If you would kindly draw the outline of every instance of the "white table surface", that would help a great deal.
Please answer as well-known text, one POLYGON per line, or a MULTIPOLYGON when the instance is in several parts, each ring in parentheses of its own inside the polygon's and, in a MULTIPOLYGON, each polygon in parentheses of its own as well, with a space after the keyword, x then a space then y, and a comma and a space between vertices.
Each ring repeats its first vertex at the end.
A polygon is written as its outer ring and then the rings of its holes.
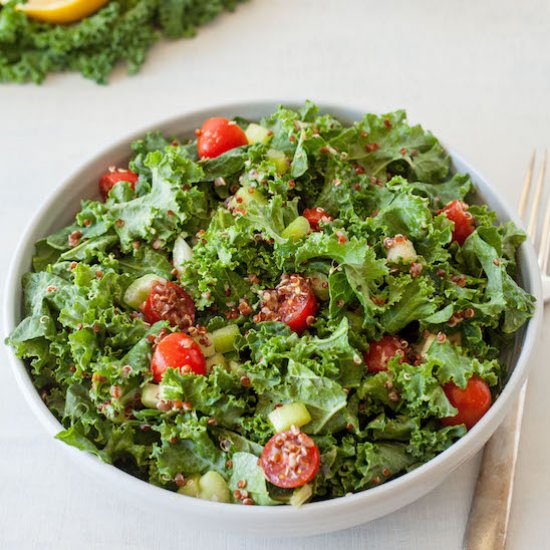
MULTIPOLYGON (((381 111, 405 106, 412 120, 420 121, 478 166, 511 203, 517 203, 523 175, 532 148, 550 146, 550 4, 545 0, 480 0, 476 2, 429 0, 254 0, 202 30, 196 40, 165 43, 154 48, 142 73, 130 79, 118 70, 109 87, 99 87, 74 75, 55 76, 42 87, 0 85, 0 214, 1 232, 0 276, 3 280, 11 253, 29 217, 63 178, 99 149, 122 136, 174 114, 222 101, 264 98, 313 98, 381 111)), ((191 531, 183 518, 178 526, 165 520, 157 509, 144 516, 122 495, 82 474, 80 467, 43 430, 25 404, 2 354, 0 368, 0 548, 9 549, 261 549, 450 549, 460 548, 480 457, 453 473, 443 485, 421 500, 389 516, 351 530, 312 538, 277 540, 191 531)), ((547 314, 544 335, 533 358, 510 529, 509 549, 547 549, 550 483, 547 391, 550 386, 550 374, 542 357, 550 353, 550 320, 547 314)))

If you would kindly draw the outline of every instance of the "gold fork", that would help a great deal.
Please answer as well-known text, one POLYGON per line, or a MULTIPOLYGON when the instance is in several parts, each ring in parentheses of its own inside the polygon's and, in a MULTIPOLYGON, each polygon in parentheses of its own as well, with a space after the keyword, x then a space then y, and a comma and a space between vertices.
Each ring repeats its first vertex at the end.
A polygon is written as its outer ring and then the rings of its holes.
MULTIPOLYGON (((517 400, 512 409, 488 442, 485 448, 465 534, 463 547, 467 550, 501 550, 505 547, 513 490, 514 475, 516 466, 527 383, 523 387, 517 400)), ((520 217, 525 220, 528 235, 536 247, 538 229, 542 219, 542 229, 538 243, 538 259, 543 277, 544 301, 550 300, 550 279, 547 274, 550 249, 550 197, 547 201, 546 208, 542 209, 547 161, 547 154, 545 150, 533 193, 532 186, 536 155, 533 153, 525 179, 519 206, 520 217)))

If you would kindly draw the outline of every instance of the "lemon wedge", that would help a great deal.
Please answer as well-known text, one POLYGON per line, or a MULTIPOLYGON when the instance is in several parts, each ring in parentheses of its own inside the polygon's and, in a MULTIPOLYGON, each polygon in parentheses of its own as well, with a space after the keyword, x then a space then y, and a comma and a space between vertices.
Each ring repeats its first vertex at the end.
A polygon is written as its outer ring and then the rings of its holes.
POLYGON ((45 22, 61 24, 76 22, 92 14, 102 7, 107 4, 108 0, 29 0, 27 3, 19 5, 18 9, 25 13, 29 17, 45 22))

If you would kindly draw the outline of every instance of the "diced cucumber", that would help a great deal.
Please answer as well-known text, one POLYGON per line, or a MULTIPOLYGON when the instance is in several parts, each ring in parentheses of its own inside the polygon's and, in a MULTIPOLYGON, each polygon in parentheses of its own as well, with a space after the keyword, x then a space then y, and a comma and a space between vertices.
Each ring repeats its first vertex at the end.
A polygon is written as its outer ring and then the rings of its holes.
POLYGON ((227 365, 227 361, 225 357, 220 353, 216 353, 210 357, 206 359, 206 367, 209 372, 214 366, 219 366, 226 367, 227 365))
POLYGON ((299 402, 286 404, 273 410, 273 411, 267 416, 277 432, 282 432, 288 430, 292 426, 300 427, 305 425, 311 421, 311 416, 308 410, 304 404, 299 402))
POLYGON ((269 149, 266 154, 266 160, 274 166, 276 170, 279 175, 284 175, 288 171, 290 163, 288 159, 285 154, 281 151, 273 149, 269 149))
POLYGON ((196 335, 192 337, 194 341, 198 344, 205 358, 211 357, 216 354, 216 350, 213 342, 212 333, 206 333, 202 335, 196 335))
POLYGON ((314 293, 320 300, 325 301, 329 300, 329 295, 328 278, 326 274, 317 271, 309 273, 309 278, 314 293))
POLYGON ((173 266, 177 269, 179 274, 182 275, 182 267, 184 263, 190 261, 193 256, 193 252, 191 247, 186 241, 182 235, 179 235, 176 239, 174 244, 173 251, 173 266))
POLYGON ((195 498, 199 497, 200 487, 200 481, 201 477, 200 474, 193 474, 190 476, 185 478, 185 482, 186 481, 185 485, 178 489, 178 493, 195 498))
POLYGON ((241 187, 235 194, 229 203, 230 208, 238 208, 245 209, 249 203, 254 202, 258 204, 263 206, 267 204, 267 200, 263 193, 256 188, 252 187, 241 187))
POLYGON ((208 471, 199 479, 199 493, 198 497, 202 499, 216 502, 229 503, 230 501, 230 493, 228 485, 224 478, 218 473, 214 471, 208 471))
POLYGON ((405 240, 399 242, 395 242, 387 251, 387 260, 393 262, 397 261, 406 262, 411 262, 417 260, 417 254, 413 244, 409 239, 405 238, 405 240))
POLYGON ((313 492, 311 485, 307 484, 297 488, 293 491, 292 497, 291 495, 289 502, 293 507, 299 507, 308 501, 311 497, 313 492))
POLYGON ((156 384, 146 383, 143 387, 141 393, 141 401, 143 405, 147 408, 156 409, 158 403, 160 399, 160 386, 156 384))
POLYGON ((270 140, 272 133, 266 128, 262 126, 255 123, 250 123, 245 131, 245 134, 249 143, 249 144, 258 143, 267 144, 270 140))
POLYGON ((240 335, 240 331, 237 325, 231 324, 212 332, 212 340, 215 347, 216 351, 222 354, 235 350, 235 341, 238 335, 240 335))
POLYGON ((138 309, 148 297, 154 286, 158 283, 166 282, 166 279, 154 274, 147 274, 132 282, 128 287, 124 295, 123 300, 127 305, 135 309, 138 309))
POLYGON ((241 377, 245 375, 246 374, 242 366, 242 364, 237 361, 231 360, 229 362, 229 367, 230 371, 236 375, 241 377))
POLYGON ((307 219, 302 216, 297 216, 282 232, 282 236, 291 240, 296 241, 300 240, 308 234, 310 230, 310 225, 307 219))

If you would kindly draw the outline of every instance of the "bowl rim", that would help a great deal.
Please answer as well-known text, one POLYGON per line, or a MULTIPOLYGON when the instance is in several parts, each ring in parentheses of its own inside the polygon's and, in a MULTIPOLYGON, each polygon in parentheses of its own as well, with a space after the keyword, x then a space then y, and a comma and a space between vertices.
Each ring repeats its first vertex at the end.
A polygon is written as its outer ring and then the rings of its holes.
MULTIPOLYGON (((523 283, 537 299, 534 314, 525 327, 523 342, 513 370, 500 395, 476 426, 447 449, 414 470, 375 487, 346 496, 306 504, 297 510, 289 506, 261 506, 241 507, 229 504, 193 499, 193 506, 199 513, 210 514, 217 511, 250 518, 264 516, 280 520, 325 512, 343 511, 374 501, 387 499, 393 493, 405 492, 420 482, 429 485, 431 471, 448 468, 447 475, 478 451, 500 422, 511 403, 511 397, 519 391, 527 375, 528 362, 540 329, 543 306, 540 275, 534 248, 530 241, 525 241, 519 250, 520 262, 523 267, 523 283)), ((110 143, 81 163, 51 193, 45 202, 31 217, 12 256, 5 285, 5 297, 3 311, 4 338, 8 336, 16 326, 16 313, 21 296, 20 274, 29 270, 29 253, 34 248, 34 235, 39 224, 48 218, 48 212, 62 196, 65 190, 73 186, 81 174, 85 174, 101 159, 115 150, 125 148, 130 152, 130 143, 152 130, 162 130, 195 119, 202 119, 224 113, 245 113, 249 111, 259 111, 269 115, 278 104, 294 108, 304 105, 295 99, 267 99, 252 101, 235 101, 182 111, 177 115, 165 118, 110 143)), ((171 500, 181 509, 183 505, 182 496, 132 476, 114 466, 102 462, 98 457, 63 444, 64 448, 96 472, 126 486, 130 492, 167 502, 171 500)), ((50 435, 56 435, 63 427, 42 401, 23 360, 16 357, 11 347, 4 344, 14 376, 28 404, 50 435)), ((459 164, 461 172, 469 173, 477 188, 483 187, 484 200, 490 194, 491 208, 499 207, 507 218, 520 227, 524 226, 514 212, 499 196, 496 189, 482 175, 451 148, 446 147, 454 165, 459 164)), ((321 101, 317 103, 321 112, 331 113, 340 119, 357 119, 367 112, 378 112, 353 106, 321 101)))

